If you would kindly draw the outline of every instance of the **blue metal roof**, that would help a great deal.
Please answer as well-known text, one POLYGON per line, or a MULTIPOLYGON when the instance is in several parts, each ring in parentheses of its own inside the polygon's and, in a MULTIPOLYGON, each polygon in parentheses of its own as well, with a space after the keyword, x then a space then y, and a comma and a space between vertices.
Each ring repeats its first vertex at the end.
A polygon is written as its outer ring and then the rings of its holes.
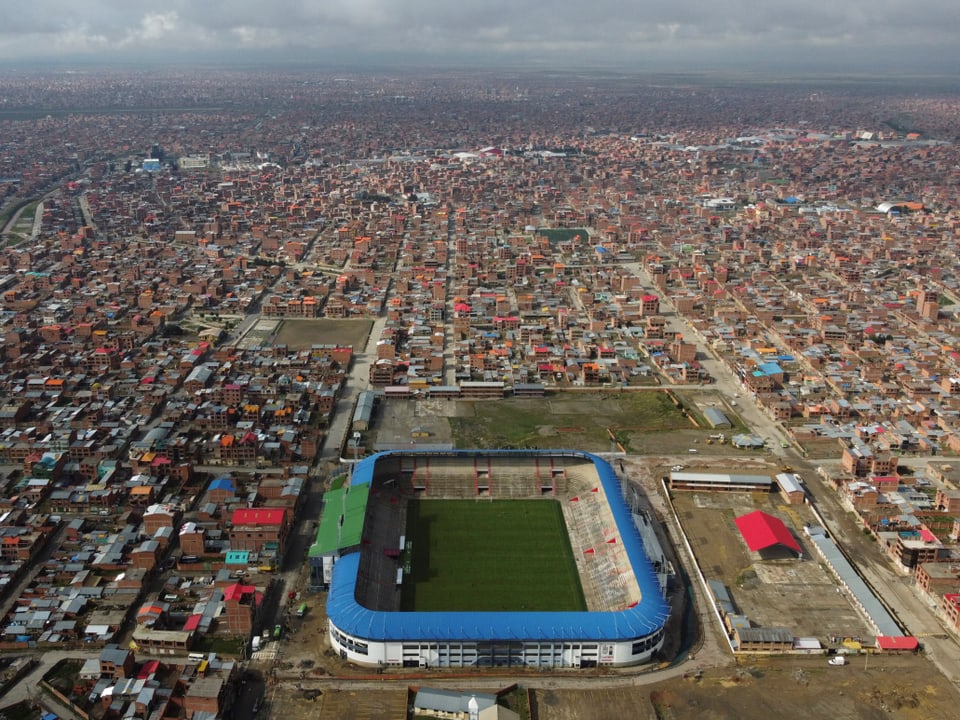
MULTIPOLYGON (((604 489, 624 548, 639 586, 642 601, 633 607, 611 612, 389 612, 366 609, 355 600, 360 554, 355 553, 341 557, 335 565, 327 603, 327 614, 334 625, 344 632, 359 638, 383 641, 424 640, 428 641, 533 640, 578 640, 621 641, 648 635, 662 628, 669 616, 669 607, 661 595, 659 582, 643 548, 642 540, 623 499, 619 481, 612 467, 599 457, 587 453, 572 451, 554 451, 541 454, 573 456, 593 461, 604 489)), ((416 455, 416 452, 390 451, 367 457, 355 467, 352 484, 369 483, 377 460, 389 455, 416 455)), ((476 455, 532 455, 531 451, 454 451, 447 453, 469 457, 476 455)))
POLYGON ((220 489, 225 489, 233 492, 235 489, 233 478, 228 476, 224 476, 214 480, 210 483, 209 490, 220 489))

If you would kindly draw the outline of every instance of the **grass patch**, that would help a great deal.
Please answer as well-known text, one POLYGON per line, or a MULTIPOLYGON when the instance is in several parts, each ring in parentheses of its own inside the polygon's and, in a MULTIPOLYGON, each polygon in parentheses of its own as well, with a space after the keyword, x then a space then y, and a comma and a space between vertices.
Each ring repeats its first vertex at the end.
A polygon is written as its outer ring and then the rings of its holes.
POLYGON ((508 708, 518 714, 521 720, 530 720, 531 715, 528 701, 526 691, 516 686, 514 689, 499 696, 498 704, 508 708))
POLYGON ((17 703, 4 707, 2 711, 2 717, 6 720, 35 720, 42 715, 35 704, 28 700, 24 700, 17 703))
POLYGON ((587 608, 559 504, 551 500, 418 500, 408 505, 407 538, 412 541, 411 573, 404 577, 400 610, 425 612, 448 611, 583 611, 587 608))
POLYGON ((61 692, 68 695, 83 666, 83 660, 64 659, 56 664, 43 676, 43 680, 56 689, 61 692))
POLYGON ((196 652, 206 653, 213 652, 225 656, 239 656, 245 643, 245 638, 229 637, 213 637, 205 636, 194 641, 194 645, 191 649, 196 652))
POLYGON ((610 451, 610 432, 629 451, 641 435, 693 429, 693 425, 673 403, 666 392, 602 392, 598 393, 571 393, 540 399, 507 399, 497 403, 479 401, 461 404, 465 411, 449 419, 455 445, 459 448, 529 448, 544 449, 571 447, 590 452, 610 451))
POLYGON ((16 237, 22 234, 17 230, 21 225, 25 225, 26 229, 26 234, 28 238, 31 231, 35 213, 38 205, 40 204, 40 200, 21 200, 12 202, 6 206, 0 214, 0 229, 4 228, 14 215, 18 212, 22 210, 18 223, 10 228, 5 241, 8 244, 12 244, 9 238, 16 237), (28 218, 30 223, 25 223, 28 218))

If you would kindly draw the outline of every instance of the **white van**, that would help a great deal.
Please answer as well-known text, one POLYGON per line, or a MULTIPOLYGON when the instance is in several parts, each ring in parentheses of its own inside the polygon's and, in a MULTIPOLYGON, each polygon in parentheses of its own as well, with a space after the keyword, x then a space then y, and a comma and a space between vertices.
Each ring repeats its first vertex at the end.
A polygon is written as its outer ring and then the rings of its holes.
POLYGON ((204 655, 201 653, 190 653, 188 656, 188 660, 192 662, 202 662, 204 659, 204 655))

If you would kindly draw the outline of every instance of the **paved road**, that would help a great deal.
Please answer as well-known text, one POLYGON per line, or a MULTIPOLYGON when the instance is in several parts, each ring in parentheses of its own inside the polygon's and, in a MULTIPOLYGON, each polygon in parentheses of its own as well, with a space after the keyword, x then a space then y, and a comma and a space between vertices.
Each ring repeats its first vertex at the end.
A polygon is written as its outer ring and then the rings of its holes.
POLYGON ((325 486, 323 478, 330 472, 341 466, 341 450, 348 438, 355 404, 360 392, 369 387, 368 379, 370 366, 376 359, 376 343, 386 322, 386 317, 381 317, 374 322, 368 341, 361 352, 355 352, 351 369, 337 402, 318 461, 312 471, 305 490, 306 495, 291 533, 281 572, 276 577, 278 582, 273 589, 272 601, 262 621, 262 628, 270 628, 283 621, 285 614, 293 608, 300 597, 292 601, 288 598, 290 592, 301 593, 306 590, 307 576, 303 571, 307 552, 315 537, 315 524, 321 513, 325 486))
POLYGON ((29 568, 16 585, 3 589, 5 599, 0 605, 0 617, 6 617, 12 610, 17 600, 44 567, 45 563, 51 556, 54 550, 59 547, 66 529, 66 523, 63 523, 49 538, 43 549, 31 560, 29 568))
MULTIPOLYGON (((837 461, 832 458, 825 463, 801 457, 781 426, 753 402, 750 391, 745 388, 727 364, 720 359, 693 325, 677 314, 669 298, 660 297, 671 330, 681 332, 686 341, 696 343, 699 361, 716 381, 716 388, 728 398, 740 398, 735 409, 755 433, 767 439, 769 449, 803 474, 814 503, 827 523, 827 528, 848 552, 867 581, 880 594, 911 634, 919 636, 930 658, 950 681, 960 684, 960 646, 934 613, 931 599, 920 596, 911 576, 898 574, 873 540, 864 536, 861 527, 851 522, 848 508, 843 507, 835 490, 827 486, 815 471, 818 464, 836 465, 837 461), (789 448, 780 447, 781 441, 787 442, 789 448)), ((641 263, 627 263, 627 267, 644 281, 655 292, 653 281, 641 263)), ((932 457, 919 456, 901 458, 901 464, 917 469, 923 468, 932 457)))
POLYGON ((41 692, 37 686, 41 679, 55 664, 64 659, 86 659, 99 657, 99 649, 91 651, 79 650, 52 650, 33 654, 39 664, 32 669, 25 677, 8 691, 2 698, 2 704, 6 706, 27 700, 39 699, 47 706, 55 707, 59 715, 76 718, 80 720, 79 716, 72 716, 69 709, 58 703, 54 704, 51 696, 41 692))
POLYGON ((735 404, 735 410, 755 433, 766 439, 770 451, 779 456, 786 457, 790 455, 781 443, 792 445, 792 441, 775 421, 757 406, 750 392, 729 367, 716 353, 697 329, 677 312, 669 297, 659 292, 650 275, 642 264, 634 262, 623 265, 643 280, 647 289, 661 297, 661 315, 668 319, 667 331, 680 333, 686 342, 693 343, 697 349, 697 359, 715 381, 714 387, 735 404))
MULTIPOLYGON (((901 575, 893 569, 892 562, 881 555, 880 548, 874 540, 864 535, 860 526, 851 522, 849 510, 842 505, 836 492, 815 472, 809 464, 805 473, 807 488, 814 497, 814 504, 825 520, 830 533, 847 552, 865 579, 877 592, 905 626, 909 633, 920 638, 928 656, 951 682, 960 683, 960 646, 937 617, 930 599, 921 596, 913 581, 913 576, 901 575)), ((798 465, 803 466, 804 461, 798 461, 798 465)))

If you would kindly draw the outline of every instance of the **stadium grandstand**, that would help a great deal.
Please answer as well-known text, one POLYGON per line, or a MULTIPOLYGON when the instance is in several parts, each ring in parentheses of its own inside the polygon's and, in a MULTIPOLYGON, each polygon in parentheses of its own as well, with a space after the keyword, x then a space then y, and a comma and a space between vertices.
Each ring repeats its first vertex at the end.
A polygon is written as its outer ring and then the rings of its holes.
POLYGON ((356 464, 348 487, 327 493, 315 540, 309 552, 312 590, 327 590, 328 629, 332 646, 344 659, 360 665, 419 667, 513 666, 548 668, 634 665, 651 660, 663 644, 670 609, 665 600, 667 577, 661 548, 642 517, 630 511, 614 468, 598 457, 577 451, 458 451, 426 452, 401 450, 376 454, 356 464), (438 555, 453 555, 451 570, 469 572, 461 587, 439 592, 441 606, 423 609, 430 589, 421 578, 448 575, 419 567, 427 539, 431 542, 430 563, 439 562, 438 555), (423 535, 425 509, 464 513, 461 517, 499 518, 504 532, 454 523, 458 539, 423 535), (526 525, 537 517, 556 520, 559 535, 534 535, 531 554, 520 550, 526 525), (555 586, 567 592, 561 600, 549 589, 519 601, 495 597, 504 585, 534 593, 555 586), (526 561, 531 569, 553 574, 519 581, 499 576, 526 561), (529 565, 536 550, 542 550, 547 563, 561 557, 570 561, 544 569, 529 565), (517 556, 503 553, 501 536, 517 537, 517 556))

